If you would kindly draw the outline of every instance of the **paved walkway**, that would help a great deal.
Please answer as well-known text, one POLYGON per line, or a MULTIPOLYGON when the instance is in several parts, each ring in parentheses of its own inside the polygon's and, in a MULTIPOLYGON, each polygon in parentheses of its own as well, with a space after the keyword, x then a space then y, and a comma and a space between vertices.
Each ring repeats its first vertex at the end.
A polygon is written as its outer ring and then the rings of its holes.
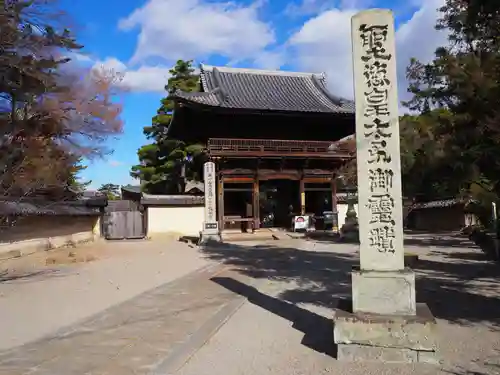
POLYGON ((292 374, 369 375, 491 375, 500 373, 500 267, 485 260, 481 251, 458 243, 443 243, 417 238, 405 249, 422 256, 415 268, 417 275, 417 298, 428 303, 439 322, 439 351, 442 361, 438 366, 423 364, 410 365, 370 363, 349 363, 336 361, 333 342, 332 309, 339 298, 349 297, 351 291, 350 270, 358 261, 357 246, 316 241, 297 240, 239 244, 218 246, 204 250, 206 266, 174 281, 157 287, 48 337, 4 352, 0 352, 0 375, 214 375, 292 374))
POLYGON ((207 249, 206 253, 212 258, 230 265, 238 265, 247 276, 263 280, 256 288, 234 280, 220 278, 215 280, 227 288, 248 297, 248 301, 186 365, 180 369, 177 375, 272 375, 308 375, 312 374, 347 375, 490 375, 500 374, 500 266, 486 260, 479 249, 434 239, 430 245, 428 238, 414 238, 413 245, 407 245, 406 250, 422 255, 414 268, 417 274, 417 298, 427 303, 438 320, 439 355, 442 361, 439 365, 417 364, 350 363, 336 361, 333 340, 332 311, 337 299, 351 296, 350 270, 353 265, 358 264, 357 246, 324 242, 296 240, 256 244, 236 244, 228 249, 223 247, 207 249))
POLYGON ((220 265, 210 265, 168 284, 164 285, 105 311, 84 322, 77 324, 54 335, 0 354, 0 375, 71 375, 75 374, 110 375, 167 374, 172 373, 184 363, 194 351, 198 349, 243 302, 242 297, 211 281, 212 277, 222 277, 235 278, 246 284, 248 278, 233 272, 220 265))

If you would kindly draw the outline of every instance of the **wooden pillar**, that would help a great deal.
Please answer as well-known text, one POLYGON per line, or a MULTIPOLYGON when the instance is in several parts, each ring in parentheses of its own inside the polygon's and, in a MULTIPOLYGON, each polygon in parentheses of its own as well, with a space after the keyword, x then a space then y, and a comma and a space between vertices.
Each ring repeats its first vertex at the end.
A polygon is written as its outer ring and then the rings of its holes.
POLYGON ((219 174, 218 179, 218 218, 220 231, 224 230, 224 182, 224 178, 222 174, 219 174))
POLYGON ((337 196, 337 177, 338 176, 334 175, 331 180, 331 198, 332 206, 333 220, 332 231, 339 233, 339 229, 338 227, 339 225, 338 217, 337 196))
POLYGON ((303 215, 305 214, 306 207, 305 192, 305 186, 304 177, 302 176, 300 180, 300 214, 303 215))
POLYGON ((260 228, 260 199, 259 180, 258 176, 256 176, 253 182, 253 207, 254 229, 256 229, 260 228))

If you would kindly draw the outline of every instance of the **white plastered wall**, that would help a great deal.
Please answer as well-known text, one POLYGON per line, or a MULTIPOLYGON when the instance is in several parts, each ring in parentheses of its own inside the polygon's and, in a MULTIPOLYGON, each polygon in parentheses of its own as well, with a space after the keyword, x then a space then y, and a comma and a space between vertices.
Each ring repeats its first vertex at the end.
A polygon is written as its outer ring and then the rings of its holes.
POLYGON ((198 236, 202 229, 204 218, 204 206, 147 206, 147 235, 150 237, 167 234, 170 235, 198 236))
MULTIPOLYGON (((339 228, 340 230, 345 223, 345 222, 347 210, 348 205, 344 203, 338 203, 337 206, 338 214, 338 218, 339 228)), ((358 204, 354 204, 355 210, 358 215, 359 215, 358 206, 358 204)))

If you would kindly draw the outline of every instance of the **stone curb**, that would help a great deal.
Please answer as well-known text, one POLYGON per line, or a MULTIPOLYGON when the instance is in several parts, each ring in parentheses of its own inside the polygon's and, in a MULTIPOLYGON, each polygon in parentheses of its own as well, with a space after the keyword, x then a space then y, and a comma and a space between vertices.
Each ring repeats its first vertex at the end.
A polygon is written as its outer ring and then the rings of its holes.
POLYGON ((150 375, 172 375, 185 365, 209 340, 213 336, 217 333, 220 328, 239 310, 248 299, 243 296, 237 296, 236 298, 225 305, 207 321, 186 341, 182 343, 166 358, 161 362, 155 370, 150 373, 150 375))

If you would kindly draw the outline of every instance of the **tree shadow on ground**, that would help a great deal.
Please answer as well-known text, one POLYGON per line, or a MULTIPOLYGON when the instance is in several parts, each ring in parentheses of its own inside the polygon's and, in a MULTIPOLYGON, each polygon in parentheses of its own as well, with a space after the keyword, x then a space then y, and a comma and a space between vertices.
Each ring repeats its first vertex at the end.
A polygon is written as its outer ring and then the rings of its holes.
MULTIPOLYGON (((405 233, 404 244, 407 245, 429 247, 429 246, 440 247, 444 247, 477 248, 479 251, 478 245, 473 242, 468 236, 456 231, 437 231, 433 232, 423 231, 406 230, 405 233)), ((334 234, 333 232, 321 231, 316 231, 314 232, 306 233, 304 237, 318 242, 331 243, 351 243, 354 245, 359 245, 359 241, 355 242, 344 240, 338 235, 334 234)))
MULTIPOLYGON (((359 261, 356 253, 336 252, 336 246, 332 244, 331 251, 302 250, 297 248, 275 247, 270 244, 257 247, 231 244, 220 244, 202 249, 205 255, 212 259, 237 267, 239 271, 255 279, 266 279, 291 283, 292 288, 283 291, 276 297, 291 304, 307 303, 328 308, 335 307, 340 299, 350 298, 351 292, 351 270, 359 261)), ((477 323, 485 323, 494 328, 500 328, 499 314, 500 308, 500 268, 493 262, 462 259, 451 259, 430 256, 417 262, 414 268, 417 274, 417 298, 419 302, 426 302, 435 316, 457 324, 466 325, 477 323)))
POLYGON ((305 334, 304 335, 301 343, 315 351, 335 357, 336 353, 333 336, 333 320, 320 315, 291 303, 270 296, 260 292, 256 288, 249 286, 234 279, 225 277, 214 277, 211 280, 231 291, 247 298, 249 302, 258 306, 266 310, 291 322, 293 328, 305 334))
POLYGON ((434 315, 439 318, 464 325, 475 323, 485 323, 495 329, 500 329, 500 269, 494 262, 486 260, 481 261, 470 253, 452 253, 438 257, 430 257, 420 260, 415 264, 414 269, 417 273, 417 300, 427 303, 434 315))
POLYGON ((479 250, 471 240, 465 235, 457 231, 441 231, 429 232, 406 230, 405 232, 404 245, 421 246, 427 247, 429 246, 451 248, 455 247, 462 248, 471 248, 479 250))

